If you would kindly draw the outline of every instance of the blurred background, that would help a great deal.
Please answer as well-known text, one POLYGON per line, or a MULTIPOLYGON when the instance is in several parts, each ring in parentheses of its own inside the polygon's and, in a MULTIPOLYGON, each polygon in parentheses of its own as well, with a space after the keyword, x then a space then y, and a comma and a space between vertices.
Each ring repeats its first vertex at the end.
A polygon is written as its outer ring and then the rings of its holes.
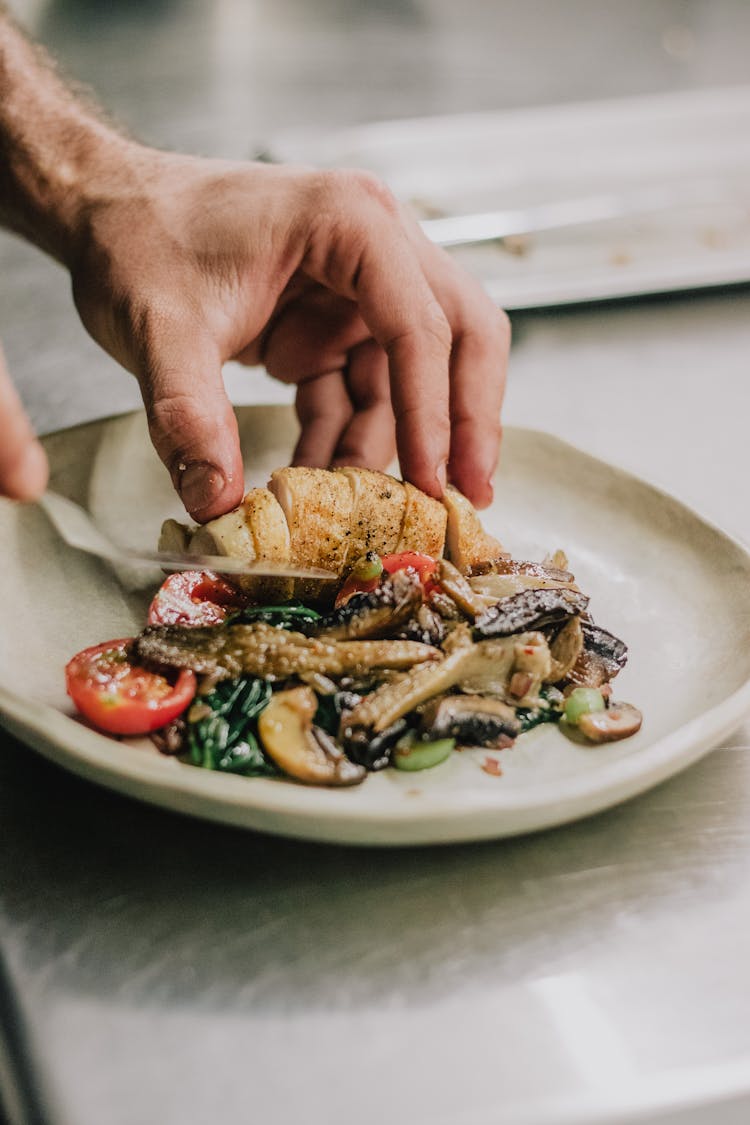
MULTIPOLYGON (((747 80, 750 7, 744 0, 363 0, 85 0, 12 0, 11 7, 30 31, 54 52, 64 70, 92 89, 110 114, 142 140, 171 149, 240 159, 266 150, 280 133, 334 129, 382 119, 520 108, 741 84, 747 80)), ((37 427, 45 432, 86 418, 138 405, 136 386, 85 335, 76 318, 66 283, 56 266, 14 238, 0 234, 0 269, 7 280, 0 290, 0 338, 37 427)), ((252 395, 246 375, 230 371, 227 377, 235 395, 252 395)))

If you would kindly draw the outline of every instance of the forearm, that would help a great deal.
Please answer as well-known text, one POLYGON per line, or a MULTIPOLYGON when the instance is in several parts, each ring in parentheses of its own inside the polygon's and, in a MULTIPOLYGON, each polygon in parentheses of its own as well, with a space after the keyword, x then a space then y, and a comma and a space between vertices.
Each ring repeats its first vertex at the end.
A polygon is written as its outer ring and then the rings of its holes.
POLYGON ((0 2, 0 224, 30 240, 59 261, 69 265, 75 253, 75 243, 85 212, 98 198, 114 188, 114 181, 121 178, 129 162, 124 158, 135 146, 99 117, 96 111, 70 90, 55 72, 54 65, 42 49, 27 40, 0 2))

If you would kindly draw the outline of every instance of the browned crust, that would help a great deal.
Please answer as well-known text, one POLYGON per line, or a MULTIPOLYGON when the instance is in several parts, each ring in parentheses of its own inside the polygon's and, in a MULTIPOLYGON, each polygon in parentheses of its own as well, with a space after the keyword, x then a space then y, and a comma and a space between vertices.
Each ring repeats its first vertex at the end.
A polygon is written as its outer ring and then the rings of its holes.
POLYGON ((351 566, 357 559, 371 550, 381 554, 393 553, 397 549, 406 507, 406 493, 403 483, 390 475, 381 472, 354 467, 346 467, 336 471, 335 475, 349 484, 352 500, 352 510, 344 569, 351 566))
POLYGON ((423 492, 408 482, 404 482, 406 502, 403 522, 396 550, 400 552, 407 551, 418 551, 436 558, 442 557, 444 552, 447 518, 447 511, 443 504, 423 492))

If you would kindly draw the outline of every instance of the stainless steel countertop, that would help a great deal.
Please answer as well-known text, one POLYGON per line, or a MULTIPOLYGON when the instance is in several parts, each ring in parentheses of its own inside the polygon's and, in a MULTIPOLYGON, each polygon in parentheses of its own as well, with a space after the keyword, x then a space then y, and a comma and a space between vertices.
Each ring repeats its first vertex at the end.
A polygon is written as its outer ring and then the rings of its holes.
MULTIPOLYGON (((637 800, 581 823, 527 838, 451 849, 360 851, 275 840, 184 819, 121 798, 63 773, 0 733, 0 948, 7 970, 7 995, 32 1081, 53 1125, 198 1125, 208 1121, 371 1125, 384 1121, 414 1125, 533 1125, 636 1121, 707 1125, 746 1122, 750 1113, 750 978, 746 938, 750 912, 750 725, 692 769, 637 800)), ((399 0, 231 0, 101 4, 63 0, 25 6, 35 30, 120 118, 156 144, 230 156, 249 155, 279 128, 567 100, 746 81, 750 10, 741 0, 499 3, 399 0), (695 32, 694 52, 669 54, 663 45, 690 41, 667 30, 687 26, 695 32)), ((663 484, 734 533, 750 539, 747 442, 750 293, 735 292, 516 316, 506 420, 547 429, 663 484)), ((59 270, 35 251, 4 235, 0 240, 0 336, 35 424, 45 431, 137 405, 135 385, 84 336, 59 270)), ((246 400, 287 394, 257 373, 229 373, 233 392, 246 400)))

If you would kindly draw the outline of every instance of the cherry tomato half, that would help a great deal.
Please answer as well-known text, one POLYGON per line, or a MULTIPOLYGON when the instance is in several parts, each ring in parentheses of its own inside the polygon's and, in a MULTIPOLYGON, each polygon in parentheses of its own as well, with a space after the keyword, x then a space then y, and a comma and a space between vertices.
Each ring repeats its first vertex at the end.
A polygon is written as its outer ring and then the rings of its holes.
POLYGON ((417 552, 406 551, 399 553, 381 556, 384 571, 391 574, 401 570, 415 570, 420 580, 426 592, 438 585, 433 579, 437 566, 437 561, 430 556, 417 552))
POLYGON ((212 625, 220 623, 226 618, 228 610, 239 608, 246 603, 241 592, 223 578, 209 571, 186 571, 181 573, 175 573, 166 578, 153 600, 148 613, 148 624, 212 625))
POLYGON ((131 663, 129 657, 132 638, 126 638, 107 642, 85 649, 71 659, 65 669, 67 691, 80 713, 98 728, 109 733, 128 735, 145 734, 164 726, 182 713, 195 696, 197 684, 195 674, 188 670, 180 670, 174 680, 131 663))
POLYGON ((425 554, 408 551, 381 556, 382 572, 375 578, 361 579, 354 570, 347 578, 341 588, 335 602, 336 607, 343 605, 356 593, 369 593, 381 583, 383 574, 392 574, 400 570, 411 570, 416 572, 422 585, 425 598, 440 584, 433 578, 437 567, 436 560, 425 554))

